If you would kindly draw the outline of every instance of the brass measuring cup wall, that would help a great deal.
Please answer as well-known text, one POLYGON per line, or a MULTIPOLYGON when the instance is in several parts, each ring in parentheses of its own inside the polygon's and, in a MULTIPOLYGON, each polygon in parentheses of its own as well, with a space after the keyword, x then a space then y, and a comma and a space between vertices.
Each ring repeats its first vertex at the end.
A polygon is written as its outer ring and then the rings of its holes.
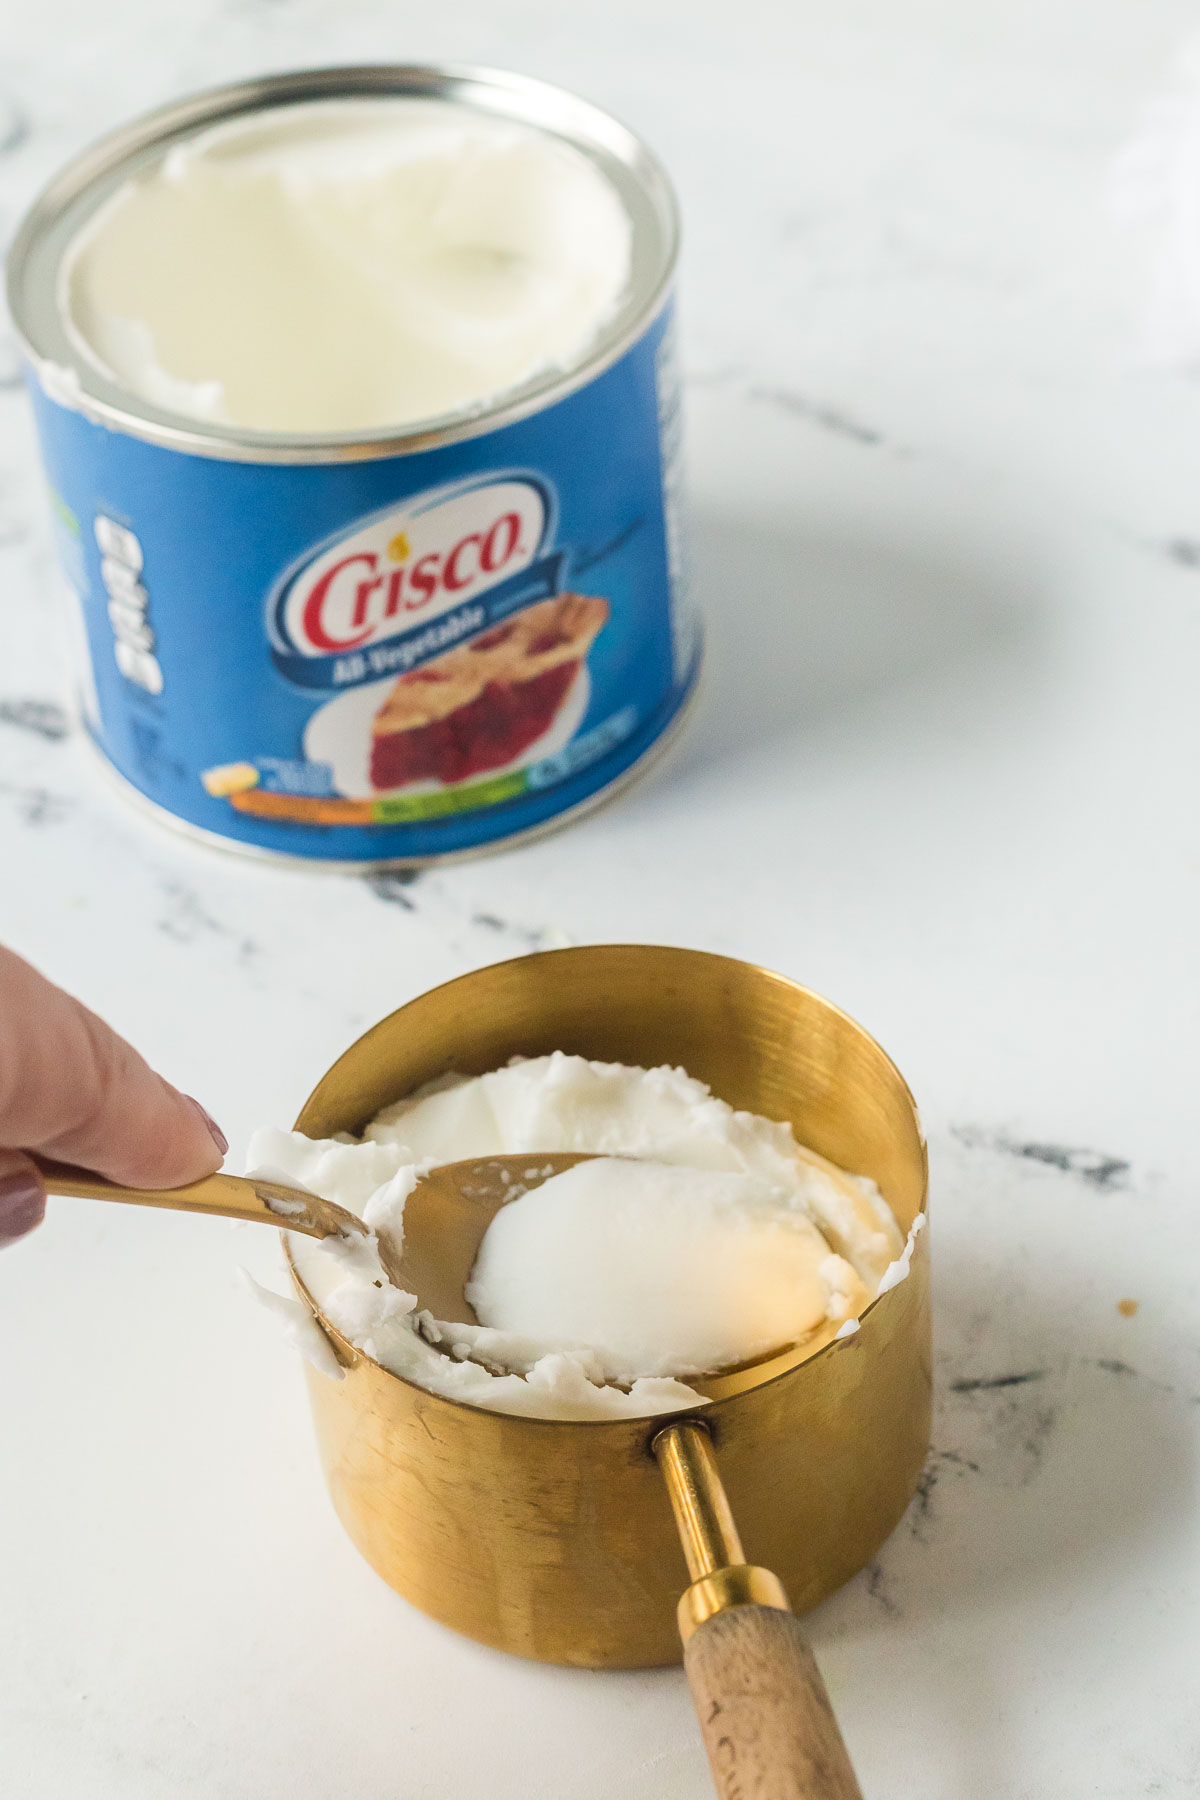
MULTIPOLYGON (((441 1398, 392 1375, 353 1347, 323 1318, 292 1271, 346 1372, 341 1382, 307 1370, 320 1453, 336 1512, 362 1554, 393 1588, 432 1617, 479 1641, 528 1658, 597 1668, 657 1665, 680 1660, 675 1606, 690 1581, 652 1441, 668 1420, 559 1421, 508 1416, 441 1398)), ((865 1030, 826 1000, 778 975, 732 959, 674 948, 621 944, 547 952, 484 968, 441 986, 396 1011, 355 1042, 319 1083, 295 1122, 310 1137, 360 1131, 382 1107, 448 1070, 471 1075, 556 1049, 627 1065, 680 1065, 735 1107, 791 1122, 799 1140, 848 1170, 874 1178, 905 1231, 926 1202, 927 1158, 913 1100, 896 1068, 865 1030)), ((898 1522, 915 1488, 928 1448, 931 1397, 928 1232, 916 1237, 909 1276, 870 1305, 857 1332, 807 1358, 793 1350, 744 1372, 740 1390, 696 1412, 708 1427, 747 1561, 778 1574, 796 1611, 806 1611, 865 1565, 898 1522)))

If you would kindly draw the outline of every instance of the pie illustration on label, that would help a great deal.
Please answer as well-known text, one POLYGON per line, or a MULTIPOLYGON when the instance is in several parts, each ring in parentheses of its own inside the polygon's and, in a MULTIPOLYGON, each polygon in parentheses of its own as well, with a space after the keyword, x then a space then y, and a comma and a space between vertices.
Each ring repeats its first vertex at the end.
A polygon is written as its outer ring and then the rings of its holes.
POLYGON ((606 599, 566 592, 533 605, 463 645, 399 678, 373 720, 370 773, 375 790, 387 790, 430 778, 449 785, 509 764, 547 731, 563 703, 594 640, 610 615, 606 599))

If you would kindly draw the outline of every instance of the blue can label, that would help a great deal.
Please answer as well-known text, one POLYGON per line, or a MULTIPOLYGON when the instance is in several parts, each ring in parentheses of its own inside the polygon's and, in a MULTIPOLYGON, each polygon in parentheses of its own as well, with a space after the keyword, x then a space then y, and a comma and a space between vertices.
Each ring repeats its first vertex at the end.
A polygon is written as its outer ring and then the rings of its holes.
POLYGON ((190 825, 255 848, 342 862, 432 856, 483 847, 551 821, 614 782, 642 756, 679 710, 694 677, 698 638, 681 590, 677 491, 679 410, 669 313, 612 367, 565 399, 509 426, 411 455, 304 465, 199 458, 103 427, 33 386, 65 566, 80 603, 91 668, 84 684, 84 717, 101 751, 146 798, 190 825))

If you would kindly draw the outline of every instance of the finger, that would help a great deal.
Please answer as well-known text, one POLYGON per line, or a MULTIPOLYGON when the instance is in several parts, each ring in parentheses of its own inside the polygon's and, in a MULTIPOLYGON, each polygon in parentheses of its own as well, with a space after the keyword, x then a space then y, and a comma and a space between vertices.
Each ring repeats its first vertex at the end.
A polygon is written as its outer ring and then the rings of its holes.
POLYGON ((44 1216, 46 1200, 45 1190, 37 1171, 29 1159, 15 1152, 0 1150, 0 1247, 12 1243, 40 1224, 44 1216))
POLYGON ((50 983, 10 951, 0 950, 0 1146, 43 1152, 133 1186, 174 1186, 198 1179, 218 1168, 228 1145, 199 1104, 156 1075, 132 1047, 80 1003, 50 983))

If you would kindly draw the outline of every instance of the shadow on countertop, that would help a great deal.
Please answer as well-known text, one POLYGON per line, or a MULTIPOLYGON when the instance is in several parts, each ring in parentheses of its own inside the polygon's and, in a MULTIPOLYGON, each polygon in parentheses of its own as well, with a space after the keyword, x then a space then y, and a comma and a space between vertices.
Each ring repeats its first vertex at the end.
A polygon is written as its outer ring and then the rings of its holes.
POLYGON ((1016 552, 1005 569, 977 566, 946 546, 887 538, 874 529, 843 536, 818 523, 706 515, 693 522, 689 548, 692 590, 705 621, 706 679, 696 720, 687 734, 679 765, 693 767, 780 739, 813 736, 832 724, 856 724, 884 709, 892 729, 909 714, 926 726, 969 718, 982 707, 1004 709, 1042 664, 1043 611, 1029 559, 1016 552))

